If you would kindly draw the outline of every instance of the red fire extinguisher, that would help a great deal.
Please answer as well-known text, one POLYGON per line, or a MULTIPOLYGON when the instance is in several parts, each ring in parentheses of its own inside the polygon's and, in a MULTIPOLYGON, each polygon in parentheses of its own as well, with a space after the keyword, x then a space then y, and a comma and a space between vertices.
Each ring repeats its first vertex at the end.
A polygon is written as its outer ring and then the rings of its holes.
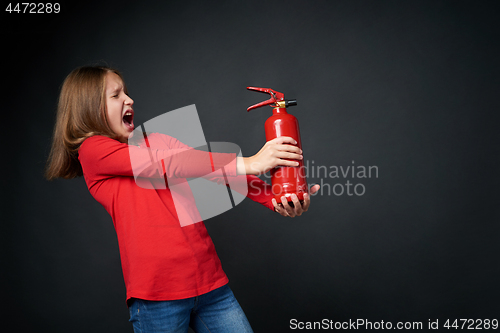
MULTIPOLYGON (((284 94, 267 88, 247 87, 247 89, 270 94, 271 98, 267 100, 249 107, 247 111, 267 105, 273 106, 273 115, 269 117, 265 123, 266 140, 269 141, 278 137, 287 136, 293 138, 297 143, 298 148, 302 149, 299 127, 298 121, 296 117, 288 113, 286 107, 297 105, 296 100, 285 100, 284 94)), ((285 196, 290 203, 292 201, 291 196, 295 193, 300 201, 303 201, 303 195, 308 192, 304 163, 303 160, 298 160, 299 165, 295 167, 277 167, 271 170, 271 178, 273 195, 279 204, 281 201, 281 197, 285 196)))

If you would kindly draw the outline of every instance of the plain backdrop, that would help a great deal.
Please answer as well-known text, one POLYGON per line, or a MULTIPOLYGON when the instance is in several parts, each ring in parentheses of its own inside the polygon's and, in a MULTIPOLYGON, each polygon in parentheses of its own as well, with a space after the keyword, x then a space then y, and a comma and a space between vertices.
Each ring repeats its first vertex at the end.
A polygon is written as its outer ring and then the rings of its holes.
POLYGON ((206 140, 238 143, 246 157, 256 153, 265 142, 264 123, 272 111, 267 107, 247 113, 246 108, 268 97, 246 90, 246 86, 269 87, 297 100, 299 105, 288 110, 299 119, 305 160, 324 167, 377 166, 378 174, 370 178, 309 176, 308 183, 323 183, 323 192, 313 197, 310 210, 299 218, 284 218, 248 199, 230 211, 206 221, 231 286, 256 332, 290 332, 290 320, 306 321, 364 319, 376 322, 421 321, 426 328, 429 320, 464 319, 500 319, 500 281, 499 109, 500 9, 497 1, 137 1, 81 1, 62 3, 60 14, 2 13, 2 119, 3 123, 1 268, 2 304, 5 323, 15 325, 14 332, 131 332, 116 237, 110 216, 90 195, 83 179, 47 181, 42 176, 50 145, 59 89, 66 75, 77 66, 105 63, 122 71, 135 104, 136 126, 173 109, 196 103, 206 140), (364 195, 337 195, 347 181, 365 186, 364 195))

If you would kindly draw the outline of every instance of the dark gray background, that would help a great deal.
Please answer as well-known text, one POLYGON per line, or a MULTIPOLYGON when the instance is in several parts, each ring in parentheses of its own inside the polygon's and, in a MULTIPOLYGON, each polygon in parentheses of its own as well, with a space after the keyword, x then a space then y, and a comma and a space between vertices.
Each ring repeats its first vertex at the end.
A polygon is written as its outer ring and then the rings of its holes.
MULTIPOLYGON (((196 103, 207 141, 235 142, 247 157, 257 152, 264 142, 264 122, 271 113, 270 107, 247 113, 245 108, 267 97, 244 89, 249 85, 271 87, 300 103, 289 111, 299 118, 305 158, 316 165, 335 166, 361 165, 379 167, 379 178, 349 180, 366 186, 364 196, 322 194, 313 198, 311 210, 298 219, 284 218, 247 199, 240 206, 206 222, 233 289, 256 332, 288 332, 290 319, 316 321, 327 318, 337 321, 362 318, 377 321, 421 321, 463 318, 499 318, 499 130, 499 7, 496 1, 328 1, 168 2, 81 2, 77 4, 62 3, 62 14, 2 14, 2 90, 4 138, 2 164, 2 300, 4 320, 17 326, 16 332, 131 332, 116 238, 110 216, 89 194, 83 179, 47 181, 42 178, 45 160, 48 154, 59 88, 65 76, 75 67, 104 61, 122 71, 135 105, 137 125, 170 110, 196 103)), ((347 179, 322 179, 327 184, 345 183, 347 179)), ((321 182, 320 178, 309 178, 310 183, 321 182)))

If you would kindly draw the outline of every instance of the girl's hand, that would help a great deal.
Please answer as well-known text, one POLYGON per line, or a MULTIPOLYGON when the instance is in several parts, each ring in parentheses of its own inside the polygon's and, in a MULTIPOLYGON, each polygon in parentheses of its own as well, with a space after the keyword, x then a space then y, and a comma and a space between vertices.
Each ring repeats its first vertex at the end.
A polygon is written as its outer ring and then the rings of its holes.
MULTIPOLYGON (((304 199, 302 205, 297 197, 294 193, 292 196, 292 200, 294 207, 290 206, 285 196, 281 196, 281 202, 279 205, 274 197, 272 200, 276 213, 277 212, 283 216, 288 216, 293 218, 293 217, 302 215, 302 213, 307 211, 310 205, 310 195, 308 194, 304 194, 304 199)), ((312 186, 310 190, 310 194, 314 194, 320 189, 320 185, 316 185, 312 186)))
POLYGON ((300 164, 296 161, 291 161, 286 159, 291 159, 298 160, 302 159, 302 150, 293 145, 298 143, 291 137, 279 137, 267 142, 258 153, 253 156, 246 158, 239 158, 237 161, 237 170, 238 174, 245 174, 258 175, 264 173, 277 166, 289 166, 294 167, 300 164))

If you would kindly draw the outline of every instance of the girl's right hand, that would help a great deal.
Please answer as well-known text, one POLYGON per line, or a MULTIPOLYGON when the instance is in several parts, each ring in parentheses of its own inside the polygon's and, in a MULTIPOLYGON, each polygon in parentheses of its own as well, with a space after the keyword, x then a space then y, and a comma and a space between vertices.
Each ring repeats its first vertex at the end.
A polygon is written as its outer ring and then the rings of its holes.
POLYGON ((246 158, 239 158, 237 162, 237 172, 240 174, 245 174, 258 175, 266 172, 277 166, 289 166, 294 167, 300 164, 296 161, 291 161, 287 159, 300 160, 303 158, 301 149, 294 145, 298 143, 293 138, 289 137, 279 137, 267 142, 258 153, 253 156, 246 158))

